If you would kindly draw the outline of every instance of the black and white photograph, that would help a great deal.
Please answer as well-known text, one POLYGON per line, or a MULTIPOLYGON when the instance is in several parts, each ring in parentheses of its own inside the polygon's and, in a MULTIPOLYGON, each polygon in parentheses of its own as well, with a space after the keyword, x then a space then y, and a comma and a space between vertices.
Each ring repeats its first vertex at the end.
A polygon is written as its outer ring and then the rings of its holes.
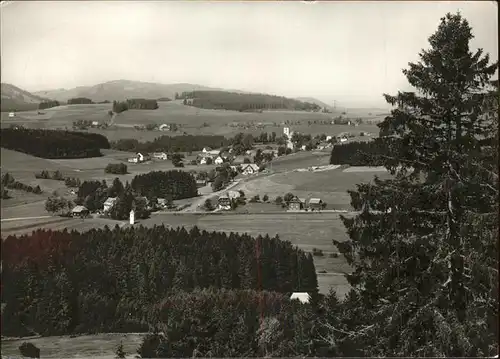
POLYGON ((34 358, 53 359, 419 357, 499 358, 499 162, 498 1, 147 1, 0 1, 1 109, 0 134, 1 203, 1 358, 34 358))

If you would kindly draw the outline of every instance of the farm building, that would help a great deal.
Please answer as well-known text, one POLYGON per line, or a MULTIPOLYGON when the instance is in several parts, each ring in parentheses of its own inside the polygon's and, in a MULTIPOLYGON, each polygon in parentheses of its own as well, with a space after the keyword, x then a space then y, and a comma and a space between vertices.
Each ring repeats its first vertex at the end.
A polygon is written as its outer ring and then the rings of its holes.
POLYGON ((151 160, 151 156, 149 154, 145 153, 137 153, 136 156, 128 159, 128 162, 133 163, 139 163, 151 160))
POLYGON ((311 296, 306 292, 293 292, 290 298, 292 300, 299 300, 302 304, 306 304, 310 302, 311 296))
POLYGON ((11 118, 16 116, 15 113, 16 112, 10 112, 9 114, 9 118, 10 116, 11 118))
POLYGON ((218 202, 218 209, 223 210, 230 210, 231 208, 231 199, 229 198, 230 197, 226 195, 224 196, 219 197, 218 202))
POLYGON ((211 156, 216 157, 214 156, 219 156, 220 152, 219 150, 210 150, 212 151, 208 151, 207 154, 209 154, 211 156))
POLYGON ((296 197, 295 197, 289 202, 288 206, 289 210, 296 211, 298 211, 304 208, 305 206, 305 199, 296 197))
POLYGON ((90 212, 89 211, 86 207, 79 205, 77 205, 72 209, 71 214, 74 217, 82 217, 80 218, 86 217, 88 216, 90 212))
POLYGON ((205 180, 198 179, 200 180, 196 180, 196 184, 198 188, 203 187, 207 185, 207 181, 205 180))
POLYGON ((104 213, 106 213, 111 210, 114 206, 116 202, 117 198, 118 197, 108 197, 104 203, 103 208, 104 213))
POLYGON ((167 160, 168 158, 167 154, 164 152, 156 152, 158 153, 153 153, 153 157, 156 159, 163 160, 167 160))
POLYGON ((319 210, 323 208, 323 201, 319 198, 311 198, 309 201, 309 206, 308 204, 309 209, 314 210, 319 210))
POLYGON ((170 131, 170 125, 168 124, 163 124, 159 126, 159 130, 162 131, 170 131))
POLYGON ((168 207, 167 206, 167 202, 165 198, 157 198, 157 202, 159 207, 164 208, 168 207))
POLYGON ((99 122, 97 121, 92 121, 92 126, 95 127, 99 126, 99 122))
POLYGON ((200 159, 200 164, 202 164, 203 165, 208 163, 208 159, 210 158, 211 159, 213 158, 210 156, 205 156, 200 159))
POLYGON ((151 159, 150 155, 147 153, 137 153, 138 160, 139 162, 143 162, 147 161, 151 159))
POLYGON ((224 164, 224 159, 220 156, 219 156, 215 159, 214 163, 218 165, 222 164, 223 162, 224 164))
POLYGON ((202 151, 203 153, 207 153, 213 150, 209 147, 204 147, 202 151))
POLYGON ((242 166, 242 174, 245 175, 249 175, 254 174, 259 172, 259 167, 255 164, 247 164, 242 166))

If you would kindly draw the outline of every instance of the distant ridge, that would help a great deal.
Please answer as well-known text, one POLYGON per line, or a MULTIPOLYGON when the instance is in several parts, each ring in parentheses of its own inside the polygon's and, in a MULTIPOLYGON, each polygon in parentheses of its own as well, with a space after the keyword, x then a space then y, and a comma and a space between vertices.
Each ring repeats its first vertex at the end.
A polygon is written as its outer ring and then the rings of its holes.
MULTIPOLYGON (((212 87, 202 85, 186 83, 165 84, 126 80, 122 79, 102 83, 91 86, 83 86, 70 89, 59 89, 40 91, 33 93, 36 95, 41 96, 62 102, 66 102, 69 99, 79 97, 89 98, 95 102, 119 100, 124 100, 128 98, 140 98, 157 99, 166 97, 174 99, 176 93, 196 91, 221 91, 244 94, 260 94, 265 95, 264 93, 212 87)), ((317 99, 304 97, 296 99, 300 101, 314 103, 322 107, 333 109, 332 107, 317 99)))
POLYGON ((39 95, 31 93, 18 87, 11 84, 5 83, 1 83, 1 112, 10 111, 19 111, 32 110, 37 109, 39 103, 47 100, 48 99, 39 95))
MULTIPOLYGON (((116 100, 124 100, 128 98, 141 98, 156 99, 164 97, 175 98, 175 93, 179 93, 193 91, 223 91, 224 89, 210 87, 201 85, 185 83, 168 84, 164 84, 125 80, 115 80, 91 86, 84 86, 71 89, 62 89, 48 90, 35 92, 36 95, 42 96, 65 103, 68 99, 78 97, 85 97, 97 102, 107 100, 111 101, 116 100)), ((248 93, 243 91, 233 90, 230 91, 241 93, 248 93)))

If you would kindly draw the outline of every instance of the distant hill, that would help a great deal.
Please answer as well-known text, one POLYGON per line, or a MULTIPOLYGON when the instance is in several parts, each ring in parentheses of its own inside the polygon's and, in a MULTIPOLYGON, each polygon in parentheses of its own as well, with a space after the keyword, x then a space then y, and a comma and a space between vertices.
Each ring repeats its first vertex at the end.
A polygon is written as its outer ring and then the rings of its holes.
POLYGON ((61 89, 42 91, 34 93, 37 95, 64 102, 71 98, 82 97, 88 98, 96 102, 100 102, 106 100, 112 101, 114 100, 121 101, 132 98, 141 98, 150 99, 169 98, 174 99, 175 93, 179 93, 191 91, 214 90, 223 90, 205 86, 185 83, 171 84, 164 84, 122 80, 118 80, 99 84, 92 86, 77 87, 72 89, 61 89))
POLYGON ((34 110, 38 108, 38 104, 47 100, 47 99, 41 96, 29 92, 19 88, 13 85, 5 83, 1 83, 1 112, 16 111, 23 111, 34 110))

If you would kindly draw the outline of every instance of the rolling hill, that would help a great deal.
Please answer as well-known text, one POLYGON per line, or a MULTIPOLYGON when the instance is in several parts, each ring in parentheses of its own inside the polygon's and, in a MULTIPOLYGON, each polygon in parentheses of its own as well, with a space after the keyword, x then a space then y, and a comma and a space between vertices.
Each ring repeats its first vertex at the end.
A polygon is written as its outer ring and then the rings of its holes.
MULTIPOLYGON (((179 93, 197 91, 220 91, 240 94, 267 95, 253 92, 229 89, 215 88, 201 85, 185 83, 167 84, 154 83, 124 80, 117 80, 103 83, 92 86, 84 86, 71 89, 58 89, 35 92, 34 94, 62 102, 66 102, 69 99, 79 97, 89 98, 95 102, 119 100, 122 101, 128 98, 139 98, 158 99, 163 97, 174 98, 175 93, 179 93)), ((323 107, 332 108, 323 102, 313 98, 298 98, 297 101, 313 103, 323 107)))
POLYGON ((22 111, 33 110, 37 109, 39 103, 48 100, 43 97, 29 92, 19 88, 13 85, 5 83, 1 83, 1 112, 10 111, 22 111))
POLYGON ((156 99, 164 97, 174 98, 176 92, 179 93, 190 91, 215 90, 222 90, 205 86, 185 83, 171 84, 164 84, 122 80, 117 80, 103 83, 92 86, 77 87, 72 89, 60 89, 35 92, 36 95, 45 97, 62 102, 66 102, 69 98, 83 97, 88 98, 96 102, 108 100, 111 101, 116 100, 120 101, 132 98, 139 98, 156 99))

